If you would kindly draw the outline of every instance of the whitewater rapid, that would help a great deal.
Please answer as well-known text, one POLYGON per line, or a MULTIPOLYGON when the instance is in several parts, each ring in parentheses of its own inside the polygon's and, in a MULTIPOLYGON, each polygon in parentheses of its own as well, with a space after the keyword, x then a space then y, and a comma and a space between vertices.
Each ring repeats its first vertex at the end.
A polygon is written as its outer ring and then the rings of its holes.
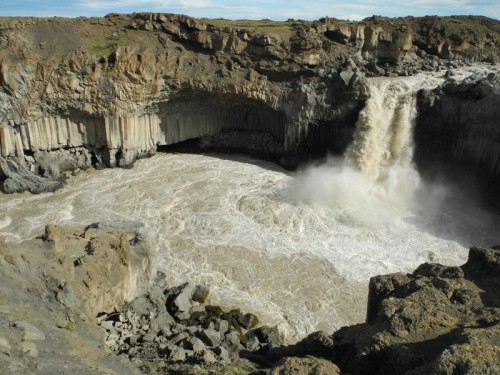
POLYGON ((465 262, 469 245, 489 246, 495 243, 497 217, 456 199, 446 187, 423 184, 411 163, 411 132, 415 86, 411 84, 400 91, 395 80, 373 83, 371 100, 379 103, 369 102, 361 116, 355 142, 344 159, 331 159, 293 175, 270 163, 236 155, 159 154, 151 158, 138 161, 132 169, 113 169, 84 172, 70 179, 68 185, 57 192, 38 195, 20 194, 0 197, 0 234, 6 241, 17 242, 41 235, 46 224, 86 224, 107 220, 135 220, 143 222, 159 256, 159 268, 164 270, 171 286, 189 280, 211 286, 211 303, 256 313, 264 323, 278 326, 288 339, 298 338, 317 330, 332 331, 344 325, 363 321, 365 317, 368 280, 373 275, 395 272, 409 272, 421 263, 431 261, 455 266, 465 262), (382 126, 371 123, 376 114, 393 118, 383 135, 372 135, 382 126), (392 108, 380 98, 391 90, 401 95, 392 108), (370 157, 370 149, 377 152, 378 161, 369 167, 375 156, 370 157), (387 143, 387 134, 395 137, 387 143))

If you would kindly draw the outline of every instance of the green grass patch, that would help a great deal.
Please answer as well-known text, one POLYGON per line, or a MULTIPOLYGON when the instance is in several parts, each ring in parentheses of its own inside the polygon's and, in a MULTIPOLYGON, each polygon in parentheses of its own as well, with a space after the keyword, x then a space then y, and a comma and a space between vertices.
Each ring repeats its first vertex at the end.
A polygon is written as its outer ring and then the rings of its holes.
POLYGON ((106 57, 116 50, 116 47, 109 45, 104 46, 98 45, 91 47, 92 52, 101 57, 106 57))
POLYGON ((97 55, 101 57, 107 57, 117 50, 119 47, 127 45, 130 41, 127 32, 121 32, 119 33, 115 33, 105 38, 102 43, 95 45, 91 47, 91 51, 97 55))

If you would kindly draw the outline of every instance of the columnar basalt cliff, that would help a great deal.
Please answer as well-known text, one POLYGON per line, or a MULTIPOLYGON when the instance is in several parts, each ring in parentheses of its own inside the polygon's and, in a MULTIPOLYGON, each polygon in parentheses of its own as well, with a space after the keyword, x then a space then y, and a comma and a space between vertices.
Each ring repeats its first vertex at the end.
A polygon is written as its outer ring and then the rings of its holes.
POLYGON ((62 185, 61 171, 100 165, 112 167, 131 165, 135 159, 155 153, 158 145, 169 145, 189 139, 218 134, 223 130, 247 130, 271 134, 280 145, 277 157, 300 153, 320 155, 326 151, 343 152, 350 141, 358 112, 362 108, 366 94, 365 75, 410 75, 421 70, 438 70, 446 64, 461 64, 442 60, 498 61, 500 37, 498 21, 482 17, 420 18, 390 19, 375 17, 356 23, 327 19, 314 22, 292 21, 281 23, 258 22, 243 24, 222 20, 203 21, 180 15, 143 13, 130 15, 109 15, 104 18, 52 19, 2 19, 0 23, 0 149, 0 174, 4 192, 27 191, 37 192, 54 190, 62 185))
POLYGON ((423 91, 419 93, 419 116, 415 131, 415 138, 417 146, 416 158, 422 170, 432 173, 438 170, 442 171, 444 166, 455 171, 459 169, 464 173, 475 175, 489 202, 500 208, 500 137, 498 120, 500 116, 500 73, 479 74, 471 75, 461 82, 451 77, 441 86, 431 91, 423 91))

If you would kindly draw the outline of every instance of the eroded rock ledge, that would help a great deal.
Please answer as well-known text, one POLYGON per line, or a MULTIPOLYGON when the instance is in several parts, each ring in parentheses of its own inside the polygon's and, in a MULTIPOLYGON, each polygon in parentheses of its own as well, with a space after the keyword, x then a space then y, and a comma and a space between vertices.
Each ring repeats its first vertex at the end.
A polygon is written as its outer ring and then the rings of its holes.
POLYGON ((376 276, 370 281, 366 323, 342 328, 332 334, 317 332, 293 345, 283 346, 276 328, 259 326, 255 315, 208 305, 208 289, 188 283, 174 287, 167 287, 162 273, 156 273, 155 259, 138 223, 97 223, 82 229, 49 226, 40 238, 15 245, 3 243, 0 248, 0 369, 7 374, 30 373, 45 374, 54 373, 66 365, 81 374, 164 373, 194 374, 198 373, 229 374, 235 371, 278 374, 495 374, 500 372, 500 248, 471 248, 467 263, 460 267, 449 267, 437 264, 422 264, 413 273, 376 276))
POLYGON ((328 18, 313 22, 291 21, 275 25, 264 22, 248 25, 212 20, 203 21, 180 15, 140 13, 131 15, 109 15, 104 18, 53 19, 15 18, 2 20, 0 27, 0 158, 11 160, 0 164, 0 178, 4 191, 51 191, 62 185, 61 172, 96 166, 130 166, 135 159, 155 154, 158 145, 168 145, 190 139, 216 135, 223 130, 246 130, 262 132, 272 136, 279 145, 277 158, 289 154, 323 155, 326 151, 341 153, 350 141, 355 122, 366 95, 364 75, 410 75, 421 70, 438 70, 472 61, 498 61, 499 40, 498 21, 482 17, 435 17, 392 19, 373 17, 357 24, 328 18))

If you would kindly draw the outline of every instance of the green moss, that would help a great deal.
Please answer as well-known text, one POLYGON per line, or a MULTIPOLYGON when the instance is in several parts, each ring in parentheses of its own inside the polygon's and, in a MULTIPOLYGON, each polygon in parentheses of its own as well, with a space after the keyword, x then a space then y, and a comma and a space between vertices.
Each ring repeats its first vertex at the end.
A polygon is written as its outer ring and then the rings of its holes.
POLYGON ((164 373, 167 367, 165 362, 163 361, 156 361, 154 362, 144 362, 140 367, 143 372, 151 374, 164 373))
MULTIPOLYGON (((157 362, 145 362, 141 364, 140 369, 143 373, 155 375, 170 373, 177 375, 206 375, 213 374, 214 369, 210 370, 198 367, 194 370, 195 365, 191 364, 183 364, 176 370, 169 370, 173 372, 168 372, 168 365, 163 361, 159 361, 157 362)), ((270 369, 255 369, 249 370, 231 366, 226 366, 222 368, 217 368, 215 374, 232 375, 266 375, 270 374, 270 369)))
POLYGON ((71 332, 75 331, 76 327, 76 323, 72 322, 68 322, 65 328, 67 328, 65 329, 71 332))

